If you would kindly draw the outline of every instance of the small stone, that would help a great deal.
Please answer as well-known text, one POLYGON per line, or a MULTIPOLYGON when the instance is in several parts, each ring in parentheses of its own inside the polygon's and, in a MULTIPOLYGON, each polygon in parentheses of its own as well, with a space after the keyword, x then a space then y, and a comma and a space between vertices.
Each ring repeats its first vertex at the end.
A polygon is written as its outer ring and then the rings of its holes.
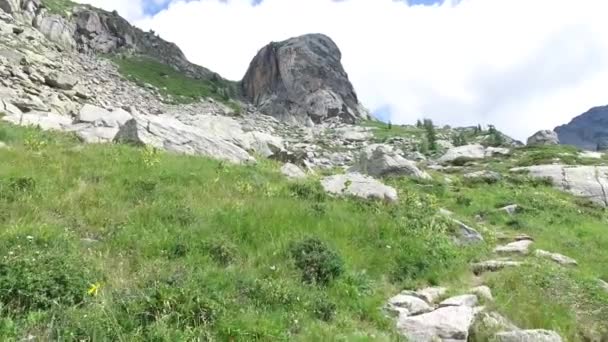
POLYGON ((570 265, 576 266, 577 265, 577 261, 571 258, 558 253, 552 253, 547 251, 541 250, 536 250, 534 254, 538 257, 546 258, 552 260, 557 263, 561 265, 567 266, 570 265))
POLYGON ((542 330, 518 330, 506 332, 500 332, 495 335, 495 341, 500 342, 562 342, 561 338, 555 331, 542 330))
POLYGON ((508 205, 504 207, 499 209, 500 210, 505 212, 510 215, 515 215, 520 209, 519 205, 515 204, 511 204, 513 205, 508 205))
POLYGON ((467 306, 472 308, 476 306, 478 302, 478 298, 476 295, 470 294, 465 294, 467 295, 462 295, 454 297, 449 298, 443 301, 439 304, 439 307, 456 306, 467 306))
POLYGON ((471 293, 475 294, 479 297, 486 299, 484 300, 493 301, 493 296, 491 290, 488 286, 483 285, 481 286, 475 287, 470 290, 471 293))
POLYGON ((407 294, 400 294, 391 298, 388 303, 389 310, 399 313, 399 315, 404 315, 409 316, 416 315, 429 312, 433 310, 433 309, 427 302, 420 298, 412 295, 410 295, 405 292, 407 294))
POLYGON ((503 269, 509 267, 518 267, 524 264, 521 262, 509 260, 490 260, 485 262, 476 263, 472 265, 472 271, 477 275, 486 272, 495 272, 503 269))
POLYGON ((522 254, 524 255, 529 253, 529 248, 534 242, 530 240, 521 240, 510 243, 506 245, 496 247, 494 250, 495 253, 510 254, 522 254))

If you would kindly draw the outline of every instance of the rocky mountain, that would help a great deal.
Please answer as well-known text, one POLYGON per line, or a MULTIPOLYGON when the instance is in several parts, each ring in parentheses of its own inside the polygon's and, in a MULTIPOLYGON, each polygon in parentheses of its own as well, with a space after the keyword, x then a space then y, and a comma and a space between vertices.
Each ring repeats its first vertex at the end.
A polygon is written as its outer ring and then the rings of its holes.
POLYGON ((273 42, 261 49, 252 62, 242 82, 242 86, 246 97, 263 112, 283 120, 304 124, 311 122, 318 123, 333 118, 338 118, 344 122, 353 123, 362 119, 370 119, 370 114, 360 105, 356 94, 341 64, 341 53, 338 47, 329 37, 319 34, 311 34, 278 42, 273 42))
POLYGON ((598 149, 604 150, 608 148, 608 106, 602 106, 593 108, 581 115, 576 117, 569 123, 555 128, 555 131, 558 135, 560 143, 569 145, 573 145, 583 149, 594 151, 598 149))

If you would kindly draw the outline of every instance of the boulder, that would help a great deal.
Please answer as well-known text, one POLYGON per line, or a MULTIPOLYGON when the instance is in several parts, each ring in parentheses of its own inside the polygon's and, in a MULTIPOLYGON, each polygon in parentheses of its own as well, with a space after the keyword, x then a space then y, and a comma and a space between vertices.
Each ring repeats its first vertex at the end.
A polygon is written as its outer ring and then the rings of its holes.
POLYGON ((476 295, 472 294, 465 294, 467 295, 462 295, 454 297, 449 298, 439 303, 439 307, 456 306, 467 306, 473 308, 477 305, 478 301, 478 297, 476 295))
POLYGON ((403 291, 402 294, 407 294, 411 295, 416 296, 424 300, 429 304, 433 304, 447 293, 447 289, 443 287, 430 287, 422 289, 415 291, 403 291))
POLYGON ((477 171, 465 174, 463 177, 467 180, 475 182, 484 182, 490 184, 499 182, 502 178, 501 174, 497 172, 485 170, 480 170, 482 171, 477 171))
POLYGON ((549 130, 541 130, 536 133, 527 139, 527 146, 535 146, 554 145, 558 145, 560 142, 558 136, 558 134, 553 131, 549 130))
POLYGON ((57 72, 53 72, 45 76, 44 80, 46 84, 54 88, 65 90, 69 90, 73 89, 78 82, 78 80, 76 77, 57 72))
POLYGON ((122 109, 116 109, 111 111, 95 106, 86 103, 80 110, 76 118, 77 122, 88 123, 100 127, 120 127, 133 118, 131 114, 122 109))
POLYGON ((537 178, 549 179, 555 188, 569 193, 575 196, 588 199, 602 206, 608 206, 608 191, 608 167, 604 166, 577 166, 555 165, 538 165, 536 166, 524 167, 511 169, 512 172, 526 172, 531 176, 537 178))
POLYGON ((290 163, 286 163, 281 167, 281 171, 283 175, 290 179, 303 179, 307 177, 306 173, 299 167, 297 165, 290 163))
POLYGON ((577 261, 571 258, 558 253, 553 253, 539 249, 535 251, 535 255, 538 257, 545 258, 549 259, 561 265, 568 266, 568 265, 572 265, 576 266, 577 265, 577 261))
POLYGON ((72 124, 72 120, 70 117, 49 112, 32 111, 19 115, 11 115, 3 117, 2 119, 17 125, 26 126, 37 126, 44 130, 58 130, 63 131, 69 128, 72 124))
POLYGON ((506 148, 485 147, 479 144, 473 144, 471 145, 467 145, 456 147, 451 148, 441 157, 438 160, 439 163, 451 163, 455 161, 460 159, 469 160, 473 160, 482 159, 490 157, 497 155, 508 155, 510 152, 510 150, 506 148))
POLYGON ((7 101, 0 99, 0 112, 5 114, 8 115, 21 115, 22 111, 11 103, 7 101))
POLYGON ((482 286, 478 286, 471 289, 470 292, 477 295, 478 297, 486 300, 493 301, 493 297, 491 289, 487 286, 483 285, 482 286))
POLYGON ((454 219, 452 222, 457 228, 456 232, 457 236, 456 238, 456 242, 461 245, 469 245, 479 243, 484 241, 483 237, 478 231, 459 221, 454 219))
POLYGON ((360 119, 369 119, 369 113, 360 105, 356 94, 341 64, 341 53, 337 46, 329 37, 319 34, 310 34, 278 42, 274 42, 261 49, 252 61, 247 72, 242 81, 244 95, 264 113, 275 117, 283 121, 302 124, 312 121, 318 123, 336 117, 344 122, 353 123, 360 119))
POLYGON ((503 316, 496 312, 488 312, 484 311, 477 314, 473 325, 470 330, 470 340, 475 341, 493 341, 492 336, 498 332, 506 332, 520 330, 512 322, 503 316))
POLYGON ((494 338, 495 342, 562 342, 561 337, 557 333, 553 331, 543 330, 513 330, 515 331, 501 332, 496 334, 494 338))
POLYGON ((397 191, 393 188, 385 185, 379 181, 371 177, 363 175, 359 173, 346 173, 327 177, 322 179, 321 183, 326 192, 339 196, 353 196, 368 199, 375 199, 384 200, 390 202, 396 202, 398 199, 397 191))
POLYGON ((397 327, 398 331, 410 341, 423 342, 447 341, 452 342, 466 342, 468 338, 470 328, 473 322, 474 316, 474 309, 468 306, 447 306, 428 313, 415 316, 400 316, 398 320, 397 327))
POLYGON ((395 152, 391 146, 380 144, 374 144, 365 148, 360 154, 356 164, 348 171, 353 172, 358 172, 375 177, 394 176, 408 176, 420 179, 428 179, 432 178, 427 173, 420 170, 415 163, 404 158, 395 152))
POLYGON ((530 246, 534 243, 532 240, 521 240, 517 241, 501 246, 497 246, 494 250, 495 253, 508 254, 520 254, 525 255, 529 253, 530 246))
POLYGON ((389 299, 388 305, 388 309, 401 315, 408 316, 416 315, 429 312, 434 309, 424 300, 416 296, 408 294, 406 292, 395 296, 389 299))
POLYGON ((336 129, 336 133, 340 136, 340 138, 348 142, 361 142, 370 140, 373 138, 373 134, 370 132, 369 128, 358 126, 354 126, 348 125, 350 126, 341 127, 336 129))
POLYGON ((44 12, 37 15, 34 20, 34 27, 36 28, 50 40, 67 49, 74 49, 76 46, 76 42, 74 39, 74 35, 76 31, 76 26, 61 16, 56 14, 49 14, 48 12, 44 12))
POLYGON ((120 142, 127 142, 147 145, 173 152, 194 155, 200 155, 236 163, 251 162, 255 160, 245 150, 229 141, 224 140, 219 137, 194 126, 187 125, 173 117, 165 115, 157 115, 157 116, 132 113, 133 118, 123 125, 116 136, 115 141, 120 142))
POLYGON ((516 204, 511 204, 513 205, 508 205, 499 209, 501 211, 503 211, 510 215, 514 215, 520 211, 521 211, 521 207, 520 206, 516 204))

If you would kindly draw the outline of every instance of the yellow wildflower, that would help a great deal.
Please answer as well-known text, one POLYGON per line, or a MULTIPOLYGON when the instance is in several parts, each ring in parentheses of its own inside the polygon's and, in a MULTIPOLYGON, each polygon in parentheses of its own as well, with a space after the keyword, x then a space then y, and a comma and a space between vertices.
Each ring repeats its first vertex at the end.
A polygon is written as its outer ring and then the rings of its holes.
POLYGON ((87 294, 91 296, 95 296, 98 294, 100 287, 101 289, 101 285, 98 281, 97 283, 91 284, 88 290, 87 289, 87 294))

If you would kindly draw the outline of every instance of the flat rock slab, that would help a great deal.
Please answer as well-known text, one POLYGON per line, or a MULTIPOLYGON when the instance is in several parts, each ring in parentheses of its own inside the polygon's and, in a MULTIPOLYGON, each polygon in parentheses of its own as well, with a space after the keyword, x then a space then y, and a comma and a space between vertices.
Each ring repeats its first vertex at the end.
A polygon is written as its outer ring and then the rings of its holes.
POLYGON ((467 295, 462 295, 449 298, 443 301, 439 304, 439 307, 458 306, 467 306, 472 308, 476 306, 478 302, 478 298, 476 295, 472 294, 465 294, 467 295))
POLYGON ((430 287, 415 291, 405 291, 401 293, 408 294, 419 297, 427 302, 427 303, 432 304, 436 302, 436 301, 447 293, 447 288, 441 287, 430 287))
POLYGON ((487 286, 483 285, 482 286, 478 286, 471 289, 470 292, 476 295, 481 298, 491 301, 493 301, 493 297, 491 289, 487 286))
POLYGON ((517 331, 501 332, 496 334, 494 339, 498 342, 562 342, 561 337, 557 333, 553 331, 543 330, 515 330, 517 331))
POLYGON ((303 179, 307 177, 306 173, 299 167, 297 165, 290 163, 285 163, 281 168, 281 173, 287 177, 288 178, 294 180, 299 179, 303 179))
POLYGON ((397 191, 393 188, 385 185, 379 181, 371 177, 356 173, 350 173, 346 174, 343 174, 331 176, 322 179, 321 183, 326 192, 339 196, 353 196, 368 199, 375 199, 384 200, 390 202, 396 202, 398 199, 397 191))
POLYGON ((577 261, 571 258, 558 253, 552 253, 547 251, 541 250, 536 250, 534 254, 538 257, 549 259, 561 265, 568 266, 572 265, 573 266, 577 265, 577 261))
POLYGON ((398 331, 409 340, 419 342, 433 342, 438 341, 463 342, 467 341, 470 328, 473 322, 474 316, 474 309, 468 306, 448 306, 436 310, 432 312, 420 315, 408 317, 400 317, 397 324, 398 331))
POLYGON ((388 303, 388 308, 393 311, 397 312, 401 316, 409 316, 421 314, 433 311, 433 309, 426 301, 418 297, 412 295, 404 294, 400 294, 391 298, 388 303))
POLYGON ((487 272, 496 272, 508 267, 518 267, 524 264, 518 261, 506 260, 490 260, 485 262, 476 263, 472 265, 472 270, 476 275, 481 274, 487 272))
POLYGON ((494 249, 494 252, 504 254, 522 254, 524 255, 529 253, 530 246, 535 242, 528 240, 519 240, 505 245, 499 246, 494 249))

